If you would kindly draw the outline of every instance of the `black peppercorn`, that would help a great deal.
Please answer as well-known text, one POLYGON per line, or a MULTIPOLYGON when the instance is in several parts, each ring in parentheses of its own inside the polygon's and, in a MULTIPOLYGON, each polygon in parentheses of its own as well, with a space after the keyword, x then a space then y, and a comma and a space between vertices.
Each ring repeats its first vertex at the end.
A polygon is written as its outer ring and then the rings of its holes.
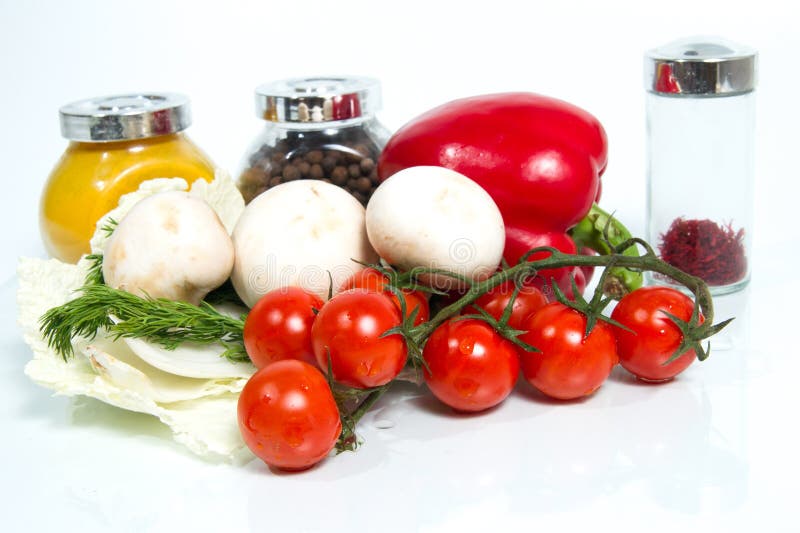
POLYGON ((333 169, 331 175, 331 179, 334 184, 339 185, 343 185, 347 182, 349 174, 347 169, 343 166, 338 166, 333 169))
POLYGON ((367 176, 370 174, 375 167, 375 161, 371 158, 368 157, 361 160, 360 164, 360 168, 363 174, 367 176))
POLYGON ((333 171, 336 166, 337 162, 336 158, 332 156, 326 156, 321 160, 321 165, 325 173, 329 174, 333 171))
POLYGON ((324 158, 324 153, 320 150, 313 150, 307 153, 306 160, 311 164, 317 164, 321 163, 324 158))
POLYGON ((299 132, 289 131, 284 138, 271 145, 267 142, 255 151, 248 160, 249 166, 239 177, 239 187, 247 203, 261 191, 285 182, 301 179, 312 179, 326 181, 346 189, 360 202, 365 205, 378 183, 376 160, 380 153, 380 146, 376 145, 370 134, 361 127, 350 127, 338 129, 312 130, 299 132))
POLYGON ((361 170, 359 165, 354 163, 355 164, 350 164, 348 167, 348 172, 350 177, 355 179, 361 176, 361 170))
POLYGON ((356 187, 358 191, 364 194, 369 193, 373 186, 372 182, 369 178, 365 177, 361 177, 356 180, 356 187))
POLYGON ((312 164, 310 168, 309 175, 310 179, 322 179, 325 175, 323 168, 320 164, 312 164))
POLYGON ((301 174, 302 177, 305 178, 309 177, 310 170, 311 166, 307 161, 301 161, 300 163, 296 165, 301 174))
POLYGON ((288 165, 284 167, 282 175, 285 181, 290 181, 298 179, 301 175, 300 171, 296 166, 292 165, 288 165))

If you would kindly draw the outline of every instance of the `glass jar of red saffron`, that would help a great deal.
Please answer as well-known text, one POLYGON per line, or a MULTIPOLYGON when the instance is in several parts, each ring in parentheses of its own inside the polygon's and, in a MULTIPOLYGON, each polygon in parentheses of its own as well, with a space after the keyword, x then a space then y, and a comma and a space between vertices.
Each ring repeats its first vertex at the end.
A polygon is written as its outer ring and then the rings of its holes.
MULTIPOLYGON (((749 282, 753 217, 754 143, 756 52, 747 47, 716 38, 688 38, 649 51, 645 58, 645 72, 647 117, 648 239, 662 259, 684 271, 704 279, 715 296, 743 289, 749 282)), ((657 275, 649 275, 649 283, 670 284, 670 280, 657 275)))

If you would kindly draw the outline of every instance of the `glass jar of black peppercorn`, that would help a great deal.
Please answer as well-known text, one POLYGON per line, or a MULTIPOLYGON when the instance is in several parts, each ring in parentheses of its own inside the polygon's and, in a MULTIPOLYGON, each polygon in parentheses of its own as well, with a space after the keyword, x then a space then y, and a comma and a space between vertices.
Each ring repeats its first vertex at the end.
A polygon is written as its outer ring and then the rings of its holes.
POLYGON ((340 186, 349 192, 365 206, 378 183, 376 161, 389 137, 389 131, 374 117, 381 105, 380 83, 375 79, 356 77, 313 77, 283 80, 259 86, 256 90, 256 112, 258 117, 266 121, 265 127, 246 154, 238 180, 238 185, 247 203, 266 190, 281 183, 301 179, 318 179, 340 186))

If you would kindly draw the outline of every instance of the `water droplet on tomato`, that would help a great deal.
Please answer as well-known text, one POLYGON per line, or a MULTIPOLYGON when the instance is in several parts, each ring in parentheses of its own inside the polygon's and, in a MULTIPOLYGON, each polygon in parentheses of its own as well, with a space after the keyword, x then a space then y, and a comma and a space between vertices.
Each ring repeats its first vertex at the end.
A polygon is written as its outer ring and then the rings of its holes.
POLYGON ((459 378, 454 381, 454 386, 456 390, 462 397, 467 398, 471 396, 475 393, 479 386, 478 382, 472 379, 468 378, 459 378))
POLYGON ((304 440, 304 428, 299 425, 290 424, 283 427, 283 437, 285 442, 291 447, 296 448, 303 444, 304 440))
POLYGON ((459 351, 463 354, 468 355, 472 354, 474 347, 475 341, 471 338, 464 338, 459 345, 459 351))

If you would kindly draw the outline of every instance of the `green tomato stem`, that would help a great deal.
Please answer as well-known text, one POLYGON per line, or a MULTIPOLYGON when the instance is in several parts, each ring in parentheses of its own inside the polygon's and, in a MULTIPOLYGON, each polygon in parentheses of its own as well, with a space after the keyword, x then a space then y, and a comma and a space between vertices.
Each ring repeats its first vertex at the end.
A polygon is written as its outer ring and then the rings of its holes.
POLYGON ((356 449, 358 445, 355 427, 361 419, 383 395, 389 389, 392 382, 390 382, 385 385, 371 391, 353 412, 347 416, 340 436, 337 443, 336 448, 339 452, 346 451, 352 451, 356 449))
POLYGON ((608 255, 591 256, 578 254, 566 254, 554 248, 542 248, 541 250, 550 252, 549 256, 543 259, 523 262, 502 271, 483 281, 472 284, 466 294, 455 302, 443 308, 427 322, 411 329, 411 335, 414 341, 421 346, 427 338, 438 326, 459 313, 464 308, 492 289, 512 280, 533 276, 539 270, 576 266, 607 267, 629 269, 639 272, 650 271, 664 275, 687 287, 695 295, 695 300, 705 317, 705 324, 692 324, 699 339, 707 338, 717 332, 712 327, 714 317, 713 300, 708 287, 702 279, 684 272, 658 258, 648 244, 640 239, 632 238, 619 243, 608 255), (647 250, 642 256, 616 252, 636 247, 637 243, 647 250))

